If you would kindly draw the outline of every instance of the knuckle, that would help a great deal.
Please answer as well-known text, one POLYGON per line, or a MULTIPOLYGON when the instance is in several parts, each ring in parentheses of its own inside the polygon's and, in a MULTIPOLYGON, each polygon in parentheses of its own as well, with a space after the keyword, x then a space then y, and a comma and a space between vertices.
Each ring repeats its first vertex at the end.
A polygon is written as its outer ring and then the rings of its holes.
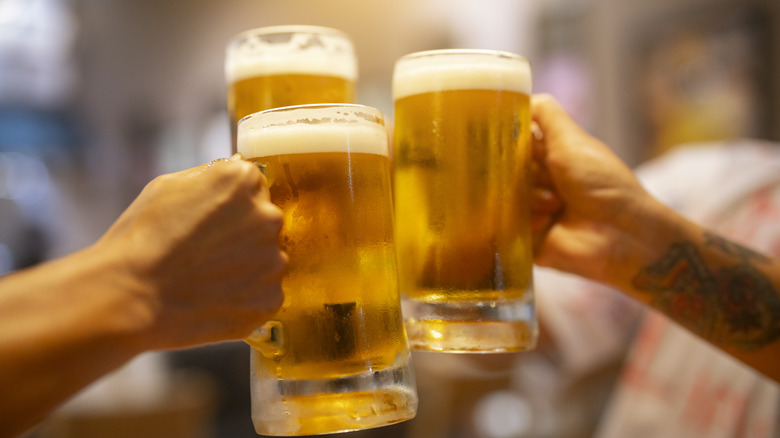
POLYGON ((257 183, 261 190, 268 190, 268 180, 267 178, 256 166, 252 165, 252 170, 257 176, 257 183))
POLYGON ((535 95, 534 94, 533 99, 536 101, 540 103, 548 103, 552 101, 553 97, 548 93, 539 93, 535 95))
POLYGON ((144 190, 149 191, 158 191, 162 187, 164 187, 172 183, 176 178, 176 174, 163 174, 155 177, 145 185, 144 190))
POLYGON ((278 234, 280 232, 284 222, 284 216, 280 208, 270 202, 265 202, 261 204, 261 216, 269 229, 275 233, 273 234, 278 234))
POLYGON ((275 247, 274 250, 275 254, 271 259, 268 264, 268 273, 270 278, 275 282, 279 282, 283 276, 287 269, 289 262, 289 258, 285 252, 275 247))
POLYGON ((248 163, 244 161, 235 161, 223 160, 210 167, 212 171, 208 172, 215 178, 226 184, 231 184, 237 187, 252 184, 254 180, 252 173, 252 166, 248 163))

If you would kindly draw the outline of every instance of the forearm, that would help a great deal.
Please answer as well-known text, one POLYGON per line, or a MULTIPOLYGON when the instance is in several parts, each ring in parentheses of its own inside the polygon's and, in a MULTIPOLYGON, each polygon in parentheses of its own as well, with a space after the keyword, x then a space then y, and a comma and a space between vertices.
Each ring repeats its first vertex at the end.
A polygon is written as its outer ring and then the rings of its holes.
POLYGON ((133 288, 130 277, 123 276, 113 265, 120 262, 108 252, 91 248, 62 259, 0 279, 0 331, 4 334, 0 338, 0 387, 4 388, 0 401, 0 436, 15 436, 42 420, 47 413, 92 381, 127 361, 143 349, 138 334, 144 327, 143 311, 127 297, 133 288))
POLYGON ((728 240, 689 221, 665 206, 656 203, 647 208, 627 231, 627 245, 615 249, 616 265, 623 265, 623 269, 616 269, 606 280, 665 314, 683 326, 771 378, 780 382, 780 293, 780 265, 777 261, 728 240))

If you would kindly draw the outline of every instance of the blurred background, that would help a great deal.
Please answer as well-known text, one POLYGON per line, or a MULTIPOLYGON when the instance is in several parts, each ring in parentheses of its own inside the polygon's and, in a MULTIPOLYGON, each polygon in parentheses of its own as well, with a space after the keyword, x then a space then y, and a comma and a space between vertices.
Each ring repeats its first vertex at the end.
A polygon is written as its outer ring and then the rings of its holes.
MULTIPOLYGON (((230 154, 223 68, 224 49, 230 37, 248 28, 281 24, 314 24, 339 28, 353 37, 359 61, 358 102, 376 107, 392 118, 390 84, 394 60, 408 52, 459 47, 508 50, 528 57, 533 65, 535 92, 552 92, 581 124, 612 147, 632 167, 683 143, 742 138, 780 139, 780 4, 775 0, 664 0, 642 1, 604 0, 385 0, 299 1, 235 0, 0 0, 0 274, 74 251, 95 241, 151 178, 161 173, 179 170, 230 154)), ((547 366, 555 357, 542 351, 524 356, 520 367, 516 355, 434 358, 416 355, 422 403, 419 418, 406 424, 350 435, 370 437, 587 437, 592 433, 620 360, 620 356, 568 387, 565 397, 550 398, 561 383, 547 366)), ((41 436, 191 436, 240 438, 254 436, 249 415, 248 347, 235 343, 167 354, 147 354, 85 391, 34 434, 41 436)))

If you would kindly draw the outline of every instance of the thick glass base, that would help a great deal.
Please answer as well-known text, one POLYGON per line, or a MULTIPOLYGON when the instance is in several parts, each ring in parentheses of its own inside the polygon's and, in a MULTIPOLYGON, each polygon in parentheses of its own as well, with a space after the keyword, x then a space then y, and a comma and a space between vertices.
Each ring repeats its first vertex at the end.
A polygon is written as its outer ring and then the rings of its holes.
POLYGON ((418 301, 408 297, 402 297, 402 304, 408 338, 412 349, 456 353, 496 353, 526 351, 535 348, 538 335, 538 329, 533 300, 517 300, 502 302, 428 302, 418 301))
POLYGON ((353 431, 389 425, 414 418, 418 403, 412 375, 407 365, 400 367, 334 379, 312 380, 277 380, 271 389, 259 381, 252 382, 252 417, 256 432, 261 435, 280 436, 316 435, 353 431), (278 398, 268 392, 285 394, 278 398))

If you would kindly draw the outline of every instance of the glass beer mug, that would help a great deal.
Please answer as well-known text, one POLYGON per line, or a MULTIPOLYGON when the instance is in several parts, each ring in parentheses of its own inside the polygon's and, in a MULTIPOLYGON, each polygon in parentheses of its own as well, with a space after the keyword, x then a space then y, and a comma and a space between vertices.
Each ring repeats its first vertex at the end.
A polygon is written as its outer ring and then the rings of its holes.
POLYGON ((238 123, 238 152, 263 169, 267 177, 271 199, 285 214, 280 243, 289 256, 289 266, 282 283, 286 299, 279 313, 246 341, 254 347, 251 352, 252 417, 257 432, 266 435, 305 435, 339 432, 382 426, 413 418, 416 412, 417 398, 410 361, 410 353, 400 308, 392 212, 391 176, 386 129, 380 111, 363 105, 327 104, 279 108, 252 114, 238 123))
POLYGON ((410 343, 413 349, 456 352, 512 352, 534 348, 538 332, 532 283, 532 247, 528 205, 530 177, 530 116, 531 70, 527 60, 511 53, 479 50, 437 50, 406 55, 396 62, 393 77, 395 116, 393 156, 397 247, 403 308, 410 343))
POLYGON ((263 110, 285 106, 320 103, 354 103, 357 74, 357 62, 353 43, 346 34, 338 30, 326 27, 299 25, 286 25, 257 28, 245 31, 233 37, 227 46, 225 60, 225 74, 227 85, 227 104, 233 136, 233 152, 235 152, 235 131, 237 122, 247 115, 263 110))

